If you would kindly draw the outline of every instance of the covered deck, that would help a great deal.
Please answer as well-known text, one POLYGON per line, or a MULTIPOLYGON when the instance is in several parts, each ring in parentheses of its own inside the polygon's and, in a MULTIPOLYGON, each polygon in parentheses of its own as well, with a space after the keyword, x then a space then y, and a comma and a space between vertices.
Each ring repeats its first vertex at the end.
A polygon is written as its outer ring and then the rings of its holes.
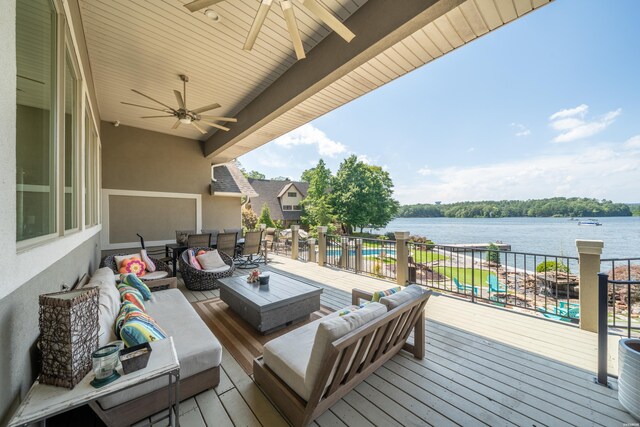
MULTIPOLYGON (((543 425, 618 425, 635 422, 617 401, 616 382, 612 379, 613 390, 594 383, 597 350, 596 335, 571 326, 435 293, 427 304, 426 357, 421 361, 402 351, 315 421, 314 425, 329 426, 461 425, 465 426, 490 425, 538 426, 543 425)), ((224 351, 220 384, 213 390, 206 391, 182 403, 180 422, 184 426, 286 426, 287 422, 229 353, 224 351)), ((391 287, 392 283, 272 255, 267 269, 294 276, 323 288, 322 305, 336 309, 350 304, 350 289, 376 290, 391 287)), ((190 292, 180 284, 185 296, 193 302, 218 296, 217 291, 190 292)), ((616 359, 609 360, 610 373, 616 371, 616 359)))

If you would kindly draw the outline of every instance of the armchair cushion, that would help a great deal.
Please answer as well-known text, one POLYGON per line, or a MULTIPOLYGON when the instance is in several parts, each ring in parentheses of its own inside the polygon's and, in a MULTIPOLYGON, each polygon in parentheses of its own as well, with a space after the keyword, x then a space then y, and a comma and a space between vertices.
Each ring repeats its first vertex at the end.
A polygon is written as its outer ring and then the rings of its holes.
POLYGON ((382 298, 380 299, 380 303, 384 304, 388 310, 391 310, 410 300, 414 299, 422 294, 427 291, 422 288, 418 285, 410 285, 401 291, 382 298))

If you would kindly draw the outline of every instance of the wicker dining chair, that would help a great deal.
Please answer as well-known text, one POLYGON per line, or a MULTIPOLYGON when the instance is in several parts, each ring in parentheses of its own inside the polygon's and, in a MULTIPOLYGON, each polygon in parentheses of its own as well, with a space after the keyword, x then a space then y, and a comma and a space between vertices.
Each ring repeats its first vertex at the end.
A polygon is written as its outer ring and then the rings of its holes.
POLYGON ((202 234, 190 234, 187 239, 187 245, 189 248, 196 247, 211 247, 211 233, 204 233, 202 234))
POLYGON ((229 267, 226 271, 214 271, 200 270, 193 267, 189 262, 188 252, 193 250, 196 254, 200 251, 210 251, 215 249, 207 247, 194 247, 186 250, 182 253, 179 259, 180 271, 183 280, 187 289, 194 291, 200 291, 217 289, 218 285, 216 279, 232 276, 235 268, 232 258, 225 253, 218 250, 219 254, 222 259, 229 267))
POLYGON ((231 258, 235 258, 237 242, 237 238, 238 234, 234 232, 235 233, 222 233, 218 234, 217 239, 217 244, 216 248, 220 251, 225 253, 231 257, 231 258))

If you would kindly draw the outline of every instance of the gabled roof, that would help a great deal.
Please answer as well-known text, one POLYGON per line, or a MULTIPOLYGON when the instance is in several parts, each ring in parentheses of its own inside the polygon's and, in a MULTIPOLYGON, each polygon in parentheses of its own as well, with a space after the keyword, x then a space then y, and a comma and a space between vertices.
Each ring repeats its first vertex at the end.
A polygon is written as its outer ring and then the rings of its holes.
POLYGON ((223 165, 216 165, 213 169, 213 181, 211 185, 211 193, 214 195, 221 193, 225 195, 231 195, 236 194, 239 196, 258 197, 258 194, 234 163, 228 163, 223 165))
POLYGON ((299 220, 301 211, 283 211, 279 199, 280 195, 293 185, 300 193, 303 198, 306 197, 308 189, 308 183, 302 182, 269 180, 253 179, 249 179, 250 184, 259 195, 250 198, 252 209, 259 215, 265 202, 269 208, 272 220, 299 220))

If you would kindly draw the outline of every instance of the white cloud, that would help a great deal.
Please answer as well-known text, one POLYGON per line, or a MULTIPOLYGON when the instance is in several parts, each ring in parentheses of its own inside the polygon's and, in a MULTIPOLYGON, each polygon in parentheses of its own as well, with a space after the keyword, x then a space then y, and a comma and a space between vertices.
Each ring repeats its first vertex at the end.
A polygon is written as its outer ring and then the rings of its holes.
POLYGON ((554 120, 569 117, 578 116, 583 117, 587 112, 589 107, 585 104, 582 104, 577 107, 571 109, 567 109, 561 110, 553 114, 548 119, 552 121, 554 120))
POLYGON ((621 109, 611 111, 596 119, 590 121, 585 119, 589 108, 587 104, 582 104, 577 107, 570 109, 565 109, 552 114, 549 118, 551 127, 561 133, 553 139, 553 142, 569 142, 590 137, 602 131, 612 124, 622 111, 621 109))
POLYGON ((585 149, 578 154, 542 155, 489 165, 466 167, 450 167, 431 170, 430 174, 416 180, 412 184, 398 185, 395 192, 396 197, 403 203, 423 203, 438 200, 449 202, 468 200, 491 200, 540 198, 556 196, 573 196, 603 198, 619 201, 628 201, 640 200, 640 194, 635 185, 640 179, 640 150, 631 149, 637 141, 640 145, 640 137, 630 140, 633 144, 620 146, 615 144, 585 149))
POLYGON ((432 170, 425 166, 417 171, 419 175, 426 176, 430 175, 434 172, 432 170))
POLYGON ((331 139, 321 130, 310 124, 306 124, 274 140, 274 144, 286 148, 290 148, 301 145, 317 145, 318 153, 322 156, 334 157, 338 154, 345 152, 348 148, 343 144, 331 139))
POLYGON ((468 151, 466 152, 471 153, 475 151, 475 148, 473 147, 471 147, 466 150, 468 151))
POLYGON ((637 135, 630 138, 626 141, 624 145, 628 148, 640 148, 640 135, 637 135))
POLYGON ((516 130, 515 136, 518 137, 522 137, 529 136, 531 133, 530 129, 529 129, 525 126, 523 124, 517 123, 511 123, 511 125, 510 126, 515 128, 516 130))
POLYGON ((361 154, 357 156, 357 160, 366 164, 371 164, 373 163, 371 158, 370 158, 365 154, 361 154))

